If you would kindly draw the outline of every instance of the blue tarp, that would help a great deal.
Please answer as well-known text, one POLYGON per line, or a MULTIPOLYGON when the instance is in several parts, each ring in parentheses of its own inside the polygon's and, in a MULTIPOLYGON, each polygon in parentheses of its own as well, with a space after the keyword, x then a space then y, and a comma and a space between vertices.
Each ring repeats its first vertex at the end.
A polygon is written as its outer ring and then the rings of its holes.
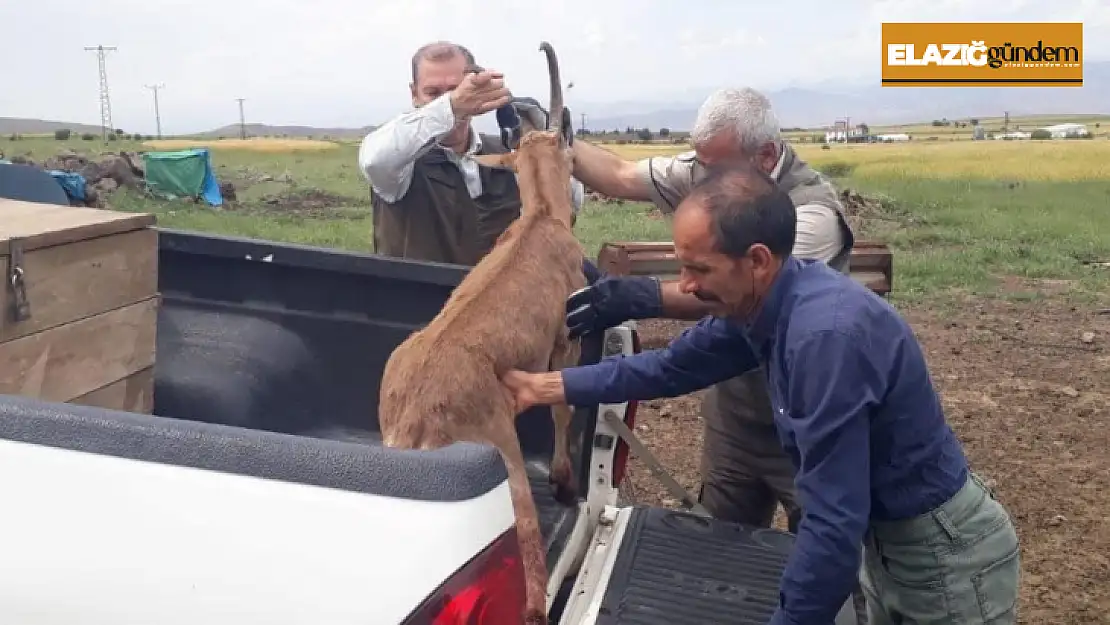
POLYGON ((81 201, 86 200, 86 180, 81 174, 62 170, 48 170, 48 172, 54 179, 65 191, 67 196, 71 199, 81 201))

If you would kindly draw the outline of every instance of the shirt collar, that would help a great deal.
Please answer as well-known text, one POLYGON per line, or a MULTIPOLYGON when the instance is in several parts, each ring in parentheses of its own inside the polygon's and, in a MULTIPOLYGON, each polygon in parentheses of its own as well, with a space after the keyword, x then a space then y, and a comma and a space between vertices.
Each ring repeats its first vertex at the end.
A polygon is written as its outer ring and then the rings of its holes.
POLYGON ((788 255, 774 280, 770 289, 754 319, 748 327, 748 333, 753 346, 760 354, 764 353, 773 338, 776 325, 782 311, 783 303, 787 295, 791 290, 801 266, 800 260, 788 255))
POLYGON ((777 181, 781 173, 785 161, 786 151, 786 146, 784 142, 780 144, 780 156, 775 166, 770 175, 772 179, 777 181))

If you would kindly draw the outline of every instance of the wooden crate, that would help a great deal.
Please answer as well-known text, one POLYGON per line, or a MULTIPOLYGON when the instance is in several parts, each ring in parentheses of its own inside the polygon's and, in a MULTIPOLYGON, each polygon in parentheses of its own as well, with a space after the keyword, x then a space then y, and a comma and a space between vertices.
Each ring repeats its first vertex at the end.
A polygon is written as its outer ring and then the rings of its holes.
POLYGON ((156 321, 159 299, 157 288, 157 232, 150 227, 156 222, 153 215, 15 201, 0 198, 0 273, 6 280, 0 291, 0 393, 146 413, 152 411, 156 321))
MULTIPOLYGON (((602 245, 598 255, 598 267, 606 273, 616 275, 650 275, 665 279, 677 279, 679 265, 675 256, 673 242, 607 242, 602 245)), ((862 241, 857 241, 850 254, 849 271, 851 276, 878 294, 884 296, 890 292, 893 286, 893 255, 888 246, 882 243, 862 241)))

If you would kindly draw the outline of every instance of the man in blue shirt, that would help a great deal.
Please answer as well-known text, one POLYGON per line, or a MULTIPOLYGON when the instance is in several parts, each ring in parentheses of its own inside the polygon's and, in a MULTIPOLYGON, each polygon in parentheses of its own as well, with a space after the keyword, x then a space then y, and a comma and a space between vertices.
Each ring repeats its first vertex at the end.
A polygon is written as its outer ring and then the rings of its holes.
POLYGON ((1008 513, 970 470, 958 440, 946 422, 919 344, 907 324, 885 300, 823 263, 792 258, 796 219, 791 199, 762 172, 744 166, 714 171, 696 186, 675 212, 673 230, 682 290, 714 304, 714 312, 678 337, 666 348, 551 373, 508 372, 502 377, 522 410, 534 404, 567 403, 585 405, 683 395, 764 365, 779 437, 798 470, 796 480, 803 515, 781 583, 780 602, 771 624, 829 625, 855 585, 861 566, 870 622, 876 625, 903 623, 1014 623, 1020 567, 1018 538, 1008 513))

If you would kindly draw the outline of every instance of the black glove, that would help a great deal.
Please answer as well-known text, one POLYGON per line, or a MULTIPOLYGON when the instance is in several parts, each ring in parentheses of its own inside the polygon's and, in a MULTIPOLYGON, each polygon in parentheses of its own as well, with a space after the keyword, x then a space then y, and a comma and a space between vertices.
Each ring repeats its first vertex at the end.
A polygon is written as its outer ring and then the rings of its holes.
POLYGON ((628 319, 648 319, 662 316, 662 299, 660 283, 656 278, 648 276, 603 276, 588 286, 573 292, 568 298, 566 304, 567 317, 566 322, 571 340, 589 333, 598 332, 617 325, 628 319))
POLYGON ((603 275, 599 268, 587 258, 583 258, 583 272, 587 280, 587 284, 591 285, 598 281, 603 275))

